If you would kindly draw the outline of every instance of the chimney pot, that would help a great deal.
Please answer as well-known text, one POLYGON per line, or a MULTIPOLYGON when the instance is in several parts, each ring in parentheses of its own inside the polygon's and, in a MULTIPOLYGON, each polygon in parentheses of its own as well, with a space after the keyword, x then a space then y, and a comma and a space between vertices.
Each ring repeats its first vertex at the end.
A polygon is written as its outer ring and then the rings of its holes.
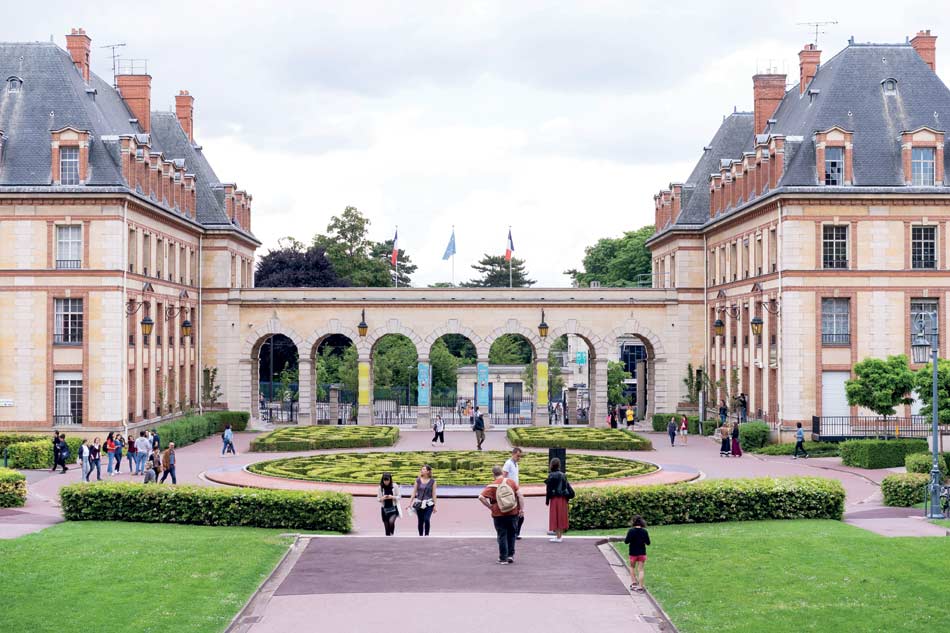
POLYGON ((753 76, 754 98, 754 122, 756 134, 764 132, 768 122, 778 107, 785 94, 785 88, 786 74, 758 74, 753 76))
POLYGON ((931 70, 935 72, 936 46, 936 36, 932 35, 930 29, 918 31, 915 37, 910 40, 911 45, 931 70))
POLYGON ((175 107, 176 115, 181 126, 188 138, 190 142, 194 142, 193 126, 194 122, 193 109, 194 99, 187 90, 180 90, 178 95, 175 98, 175 107))
POLYGON ((84 29, 80 28, 72 28, 70 34, 66 35, 67 45, 67 49, 75 66, 82 76, 85 82, 88 83, 90 78, 90 61, 91 39, 85 33, 84 29))
POLYGON ((116 75, 116 81, 118 90, 134 118, 138 119, 139 124, 145 134, 150 132, 150 91, 151 75, 144 74, 142 75, 116 75))
POLYGON ((799 54, 800 64, 800 80, 799 84, 800 90, 800 95, 804 93, 808 85, 816 75, 820 62, 821 51, 812 43, 804 45, 799 54))

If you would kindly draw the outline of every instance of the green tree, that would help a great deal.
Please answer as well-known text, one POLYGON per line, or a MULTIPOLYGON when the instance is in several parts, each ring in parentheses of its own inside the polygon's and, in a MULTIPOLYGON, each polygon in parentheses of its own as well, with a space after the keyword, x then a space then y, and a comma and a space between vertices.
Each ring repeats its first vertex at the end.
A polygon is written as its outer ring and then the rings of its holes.
MULTIPOLYGON (((371 287, 387 287, 395 284, 396 270, 391 261, 393 240, 389 239, 383 242, 374 242, 371 247, 370 255, 374 266, 374 272, 371 276, 371 287)), ((399 286, 411 286, 411 276, 417 269, 417 265, 413 264, 409 256, 400 248, 398 252, 399 256, 398 276, 399 286)))
POLYGON ((342 384, 344 389, 348 391, 356 391, 358 387, 357 354, 355 346, 335 347, 331 345, 323 345, 317 359, 316 377, 318 398, 327 398, 326 385, 333 384, 342 384))
MULTIPOLYGON (((502 255, 486 255, 476 264, 471 267, 478 273, 479 277, 460 284, 464 287, 509 287, 509 264, 502 255)), ((531 287, 536 281, 528 278, 524 260, 513 257, 511 261, 511 287, 531 287)))
MULTIPOLYGON (((950 359, 938 359, 937 369, 938 373, 938 416, 940 424, 950 424, 950 359)), ((920 414, 930 420, 932 413, 932 403, 933 367, 931 362, 917 370, 914 374, 914 387, 919 399, 923 404, 920 414)))
POLYGON ((563 391, 565 384, 562 372, 564 365, 563 361, 564 355, 568 350, 568 341, 566 335, 562 335, 551 345, 548 357, 549 369, 549 376, 548 380, 549 392, 549 398, 552 400, 558 399, 563 391))
POLYGON ((284 367, 279 374, 279 385, 274 396, 279 400, 289 400, 296 401, 298 398, 298 390, 294 389, 295 384, 299 386, 299 371, 298 367, 291 368, 289 363, 285 363, 284 367))
POLYGON ((504 334, 495 340, 490 349, 489 354, 489 363, 493 365, 522 365, 531 363, 533 356, 533 350, 531 344, 523 336, 516 334, 504 334))
POLYGON ((651 274, 652 260, 650 252, 645 243, 656 231, 652 224, 633 231, 629 231, 619 238, 602 238, 593 245, 585 248, 585 255, 582 261, 583 271, 573 270, 564 271, 580 286, 587 286, 592 281, 597 281, 606 286, 639 286, 640 276, 651 274))
MULTIPOLYGON (((355 207, 347 206, 341 216, 333 216, 327 226, 326 233, 315 235, 312 244, 322 249, 337 275, 352 286, 359 287, 385 287, 394 285, 395 272, 390 262, 392 250, 392 240, 377 242, 370 240, 368 236, 371 221, 355 207)), ((417 268, 401 248, 399 254, 399 284, 408 286, 411 282, 410 276, 417 268)))
POLYGON ((376 343, 373 353, 373 362, 374 388, 381 389, 407 389, 413 402, 417 391, 418 359, 417 352, 411 340, 402 335, 391 334, 383 337, 376 343))
POLYGON ((626 370, 623 363, 619 361, 609 361, 607 368, 607 393, 608 405, 616 405, 626 403, 623 395, 624 385, 624 380, 632 378, 632 374, 626 370))
POLYGON ((910 393, 914 388, 914 373, 909 369, 907 356, 903 355, 888 356, 886 360, 875 358, 867 358, 854 365, 853 370, 857 378, 846 381, 845 388, 848 404, 866 408, 879 415, 885 416, 894 415, 896 406, 911 403, 910 393))
POLYGON ((436 282, 428 285, 429 288, 452 288, 455 286, 450 282, 436 282))
POLYGON ((457 370, 463 363, 462 359, 452 354, 446 342, 444 336, 435 342, 430 351, 430 357, 432 388, 434 394, 455 393, 457 386, 457 370))

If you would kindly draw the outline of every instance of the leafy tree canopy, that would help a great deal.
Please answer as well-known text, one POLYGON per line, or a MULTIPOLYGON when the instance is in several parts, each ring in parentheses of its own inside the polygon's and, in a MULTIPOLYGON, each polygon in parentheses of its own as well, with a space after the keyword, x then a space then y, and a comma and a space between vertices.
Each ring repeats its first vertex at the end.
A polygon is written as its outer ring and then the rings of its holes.
MULTIPOLYGON (((950 359, 938 359, 937 367, 938 371, 938 416, 940 424, 950 424, 950 359)), ((933 367, 931 362, 919 369, 914 375, 914 386, 919 398, 924 405, 920 413, 929 420, 932 415, 932 403, 933 367)))
POLYGON ((522 336, 517 334, 505 334, 496 339, 492 345, 489 352, 489 363, 493 365, 523 365, 531 363, 533 356, 533 349, 529 341, 522 336))
MULTIPOLYGON (((460 284, 464 287, 509 287, 509 264, 502 255, 490 255, 486 254, 480 261, 471 267, 480 275, 473 280, 460 284)), ((511 287, 529 287, 537 282, 528 278, 525 266, 525 260, 513 257, 511 261, 511 287)))
POLYGON ((649 250, 644 244, 656 230, 652 224, 633 231, 628 231, 620 238, 601 238, 596 244, 586 247, 583 262, 583 272, 575 269, 564 271, 580 286, 587 286, 592 281, 598 281, 605 286, 638 286, 640 275, 650 275, 652 262, 649 250))
POLYGON ((853 366, 856 379, 848 380, 845 385, 846 396, 849 405, 863 407, 883 416, 894 415, 896 406, 911 403, 910 393, 914 388, 914 375, 909 368, 907 356, 903 355, 888 356, 885 360, 874 358, 866 358, 853 366))
POLYGON ((609 361, 607 368, 607 387, 608 405, 626 404, 623 393, 624 385, 623 381, 632 377, 631 373, 625 370, 624 364, 619 361, 609 361))
POLYGON ((255 287, 336 287, 346 285, 338 276, 333 266, 325 254, 323 249, 317 246, 306 247, 292 238, 284 238, 279 243, 279 248, 268 252, 257 263, 255 274, 255 287))

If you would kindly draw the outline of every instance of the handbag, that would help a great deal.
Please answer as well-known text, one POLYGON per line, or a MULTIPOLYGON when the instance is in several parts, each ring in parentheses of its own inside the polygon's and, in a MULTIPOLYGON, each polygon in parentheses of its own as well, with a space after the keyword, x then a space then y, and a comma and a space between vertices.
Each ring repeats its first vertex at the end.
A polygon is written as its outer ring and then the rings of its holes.
POLYGON ((394 505, 390 507, 383 507, 383 513, 384 517, 388 518, 394 515, 398 515, 398 507, 394 505))

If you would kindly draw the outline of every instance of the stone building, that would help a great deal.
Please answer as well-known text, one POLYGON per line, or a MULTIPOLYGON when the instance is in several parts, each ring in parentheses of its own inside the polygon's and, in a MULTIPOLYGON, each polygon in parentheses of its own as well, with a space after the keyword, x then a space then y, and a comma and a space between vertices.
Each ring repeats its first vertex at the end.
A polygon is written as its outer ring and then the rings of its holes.
MULTIPOLYGON (((812 416, 852 416, 863 412, 848 406, 843 389, 855 363, 867 357, 907 354, 921 313, 938 316, 936 329, 927 324, 927 335, 938 339, 942 356, 946 355, 947 304, 949 296, 947 221, 950 217, 950 191, 946 177, 945 132, 950 116, 950 92, 935 72, 935 36, 924 30, 904 44, 864 44, 853 41, 825 62, 813 44, 800 51, 800 74, 789 88, 786 75, 762 74, 753 77, 754 110, 726 117, 686 181, 672 183, 655 197, 657 233, 649 241, 658 286, 701 290, 705 346, 702 360, 715 380, 738 380, 738 390, 748 394, 751 411, 784 423, 811 422, 812 416), (752 331, 761 319, 761 335, 752 331)), ((903 407, 902 415, 910 415, 915 407, 903 407)))

